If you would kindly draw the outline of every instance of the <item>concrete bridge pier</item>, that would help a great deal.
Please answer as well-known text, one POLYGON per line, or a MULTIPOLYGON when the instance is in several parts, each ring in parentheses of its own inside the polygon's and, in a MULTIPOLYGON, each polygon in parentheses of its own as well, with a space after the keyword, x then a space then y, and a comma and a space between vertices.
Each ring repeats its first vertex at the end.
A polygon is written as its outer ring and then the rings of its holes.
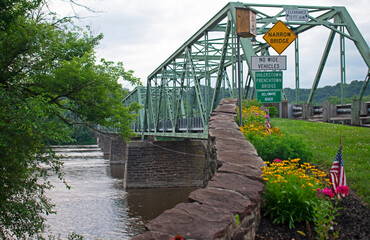
POLYGON ((110 165, 110 172, 113 177, 120 178, 125 178, 126 165, 127 161, 126 162, 127 148, 127 143, 117 134, 112 134, 110 137, 110 142, 109 140, 106 142, 110 143, 110 151, 109 155, 110 165))
POLYGON ((110 159, 111 147, 112 134, 108 133, 104 133, 98 132, 96 131, 94 134, 97 140, 97 143, 98 145, 102 150, 104 154, 104 158, 106 159, 110 159))
POLYGON ((124 183, 127 188, 169 187, 188 186, 203 186, 205 171, 208 162, 206 155, 206 149, 207 141, 197 140, 157 141, 155 139, 145 140, 133 138, 130 143, 126 143, 118 134, 108 134, 96 133, 97 141, 103 152, 105 158, 110 160, 110 170, 113 177, 124 178, 124 183))

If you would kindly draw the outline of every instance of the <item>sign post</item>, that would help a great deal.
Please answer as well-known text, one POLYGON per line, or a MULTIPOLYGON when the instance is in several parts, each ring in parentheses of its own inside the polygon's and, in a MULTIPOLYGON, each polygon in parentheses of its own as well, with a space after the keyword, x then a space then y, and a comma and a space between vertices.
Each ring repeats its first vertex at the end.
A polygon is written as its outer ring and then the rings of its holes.
POLYGON ((258 34, 256 33, 257 29, 256 13, 249 9, 245 8, 236 8, 236 21, 237 43, 237 65, 238 71, 237 75, 238 81, 238 89, 239 97, 238 101, 239 113, 239 126, 242 126, 242 104, 241 83, 241 74, 240 51, 240 37, 246 38, 247 37, 254 37, 258 34))

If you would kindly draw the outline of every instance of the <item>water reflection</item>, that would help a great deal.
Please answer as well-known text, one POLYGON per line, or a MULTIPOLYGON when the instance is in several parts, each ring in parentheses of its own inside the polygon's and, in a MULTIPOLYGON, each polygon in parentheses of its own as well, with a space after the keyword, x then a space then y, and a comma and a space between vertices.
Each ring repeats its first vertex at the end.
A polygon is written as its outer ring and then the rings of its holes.
POLYGON ((170 188, 148 189, 132 189, 124 190, 122 178, 116 178, 111 175, 123 177, 119 174, 122 170, 122 166, 109 166, 109 161, 104 159, 102 153, 99 148, 89 146, 88 149, 79 146, 71 148, 60 148, 58 152, 67 156, 64 160, 64 167, 65 177, 71 189, 67 190, 64 184, 59 181, 55 176, 51 176, 50 180, 56 186, 48 194, 55 205, 56 215, 49 215, 47 219, 47 223, 50 227, 47 233, 56 236, 60 235, 61 239, 66 239, 67 235, 73 232, 82 235, 87 239, 129 239, 145 231, 144 224, 164 211, 174 206, 180 202, 186 201, 189 193, 196 188, 170 188))
POLYGON ((180 188, 165 188, 143 189, 126 189, 127 193, 128 213, 131 216, 140 216, 141 220, 145 223, 161 214, 165 210, 173 207, 178 203, 187 201, 188 196, 190 192, 198 189, 194 187, 182 187, 180 188))

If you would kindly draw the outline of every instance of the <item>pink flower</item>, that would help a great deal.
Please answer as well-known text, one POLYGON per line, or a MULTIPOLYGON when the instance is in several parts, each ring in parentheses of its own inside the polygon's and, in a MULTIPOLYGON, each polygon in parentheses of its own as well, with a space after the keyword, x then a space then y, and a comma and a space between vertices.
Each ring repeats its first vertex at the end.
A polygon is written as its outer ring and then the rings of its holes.
POLYGON ((329 197, 329 199, 335 198, 334 197, 334 195, 331 189, 326 188, 322 190, 321 190, 323 194, 329 197))
POLYGON ((349 191, 349 190, 348 186, 340 185, 342 186, 338 186, 335 190, 335 192, 341 194, 348 195, 349 191))
POLYGON ((273 162, 276 162, 274 163, 279 162, 279 163, 283 161, 279 159, 274 159, 273 162))

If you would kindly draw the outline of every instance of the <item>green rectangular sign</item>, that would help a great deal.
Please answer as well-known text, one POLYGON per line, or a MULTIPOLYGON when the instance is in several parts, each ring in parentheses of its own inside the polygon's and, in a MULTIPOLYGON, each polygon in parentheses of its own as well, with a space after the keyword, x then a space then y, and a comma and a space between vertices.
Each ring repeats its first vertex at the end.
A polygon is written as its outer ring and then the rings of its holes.
POLYGON ((257 100, 258 100, 263 103, 277 103, 281 102, 281 91, 277 90, 279 91, 257 91, 257 100))
POLYGON ((268 89, 275 90, 282 90, 283 84, 282 85, 283 75, 281 71, 271 71, 269 72, 257 72, 255 73, 256 83, 256 90, 270 90, 268 89))

